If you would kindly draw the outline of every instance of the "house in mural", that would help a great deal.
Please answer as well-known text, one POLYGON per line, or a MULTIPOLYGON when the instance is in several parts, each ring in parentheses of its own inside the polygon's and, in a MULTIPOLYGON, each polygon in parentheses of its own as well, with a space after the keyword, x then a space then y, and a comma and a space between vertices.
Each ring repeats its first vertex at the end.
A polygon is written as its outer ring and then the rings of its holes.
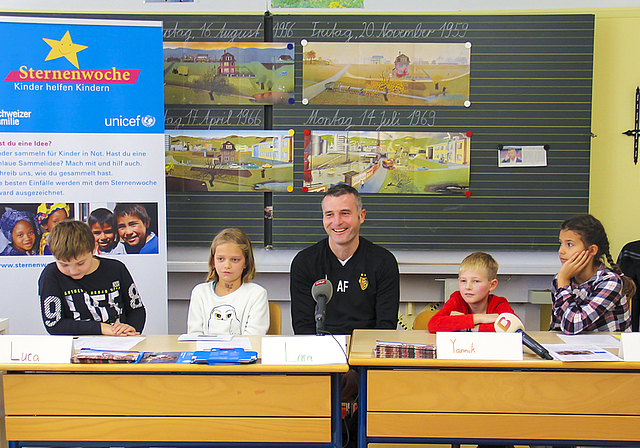
POLYGON ((410 60, 408 56, 400 52, 398 56, 395 58, 394 65, 393 73, 395 77, 400 78, 409 76, 410 60))
POLYGON ((279 137, 272 137, 266 138, 254 145, 252 149, 253 157, 283 162, 292 163, 293 159, 293 138, 290 136, 286 136, 282 138, 278 136, 279 137))
POLYGON ((220 65, 218 69, 218 74, 225 75, 235 75, 236 71, 235 66, 235 58, 233 54, 224 51, 223 55, 220 58, 220 65))
POLYGON ((220 160, 222 164, 230 164, 236 162, 235 156, 236 150, 235 145, 231 142, 227 140, 221 145, 220 152, 220 160))
POLYGON ((469 164, 470 146, 470 140, 464 138, 454 137, 441 143, 434 145, 429 145, 426 150, 426 158, 438 161, 444 163, 449 163, 465 165, 469 164))

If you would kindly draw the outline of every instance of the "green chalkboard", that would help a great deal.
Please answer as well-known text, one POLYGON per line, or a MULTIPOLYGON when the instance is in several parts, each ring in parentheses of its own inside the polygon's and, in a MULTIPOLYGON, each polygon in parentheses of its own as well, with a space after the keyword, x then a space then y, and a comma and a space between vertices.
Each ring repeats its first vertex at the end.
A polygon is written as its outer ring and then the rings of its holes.
POLYGON ((312 15, 250 15, 30 14, 36 16, 81 17, 163 21, 165 41, 234 42, 278 41, 295 43, 295 105, 251 106, 166 105, 165 120, 166 129, 294 129, 294 191, 289 193, 171 193, 167 194, 168 245, 207 245, 220 229, 231 226, 244 228, 256 245, 271 243, 275 249, 300 249, 325 237, 320 214, 321 193, 303 193, 303 131, 381 130, 471 133, 470 195, 413 195, 363 194, 367 218, 361 229, 362 235, 390 249, 449 250, 503 250, 536 251, 556 249, 559 224, 569 216, 588 211, 594 24, 594 15, 312 15), (310 42, 361 43, 471 43, 470 106, 420 106, 302 105, 304 40, 310 42), (513 169, 498 168, 498 146, 546 146, 548 165, 513 169), (273 220, 264 220, 264 206, 273 204, 273 220))

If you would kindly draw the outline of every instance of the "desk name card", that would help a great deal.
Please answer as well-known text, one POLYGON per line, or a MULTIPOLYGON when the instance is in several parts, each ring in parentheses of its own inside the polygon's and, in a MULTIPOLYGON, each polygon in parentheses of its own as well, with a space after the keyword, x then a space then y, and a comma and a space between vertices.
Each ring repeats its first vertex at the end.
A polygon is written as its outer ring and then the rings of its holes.
POLYGON ((436 335, 437 359, 468 360, 523 360, 523 354, 522 335, 519 333, 492 333, 470 332, 438 332, 436 335))
POLYGON ((640 333, 636 332, 631 333, 627 333, 623 332, 621 335, 621 347, 619 353, 619 357, 626 361, 640 361, 640 333))
POLYGON ((262 338, 261 356, 261 363, 265 365, 313 365, 342 364, 347 362, 346 352, 347 350, 347 342, 346 335, 337 335, 333 337, 329 335, 313 336, 303 336, 283 337, 275 336, 271 337, 267 336, 262 338))
POLYGON ((14 336, 4 335, 0 337, 0 362, 5 363, 32 363, 36 364, 63 363, 70 363, 70 358, 72 353, 73 341, 73 336, 34 336, 28 335, 14 336))

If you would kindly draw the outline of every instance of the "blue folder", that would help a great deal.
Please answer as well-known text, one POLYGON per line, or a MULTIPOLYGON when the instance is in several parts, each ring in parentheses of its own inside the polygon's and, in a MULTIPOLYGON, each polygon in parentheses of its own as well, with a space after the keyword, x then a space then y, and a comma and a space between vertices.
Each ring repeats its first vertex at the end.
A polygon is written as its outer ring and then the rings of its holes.
POLYGON ((193 352, 191 363, 200 364, 206 364, 210 365, 217 364, 232 364, 251 363, 256 361, 258 357, 256 351, 249 351, 242 348, 213 348, 209 350, 197 351, 193 352))

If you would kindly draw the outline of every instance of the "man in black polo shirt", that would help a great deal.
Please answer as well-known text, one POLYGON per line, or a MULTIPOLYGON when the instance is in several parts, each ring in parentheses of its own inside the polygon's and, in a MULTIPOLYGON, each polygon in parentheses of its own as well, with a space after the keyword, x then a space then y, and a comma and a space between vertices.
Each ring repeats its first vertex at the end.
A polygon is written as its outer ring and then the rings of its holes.
POLYGON ((354 329, 396 329, 399 301, 399 273, 396 259, 389 251, 359 236, 360 225, 364 222, 366 213, 357 190, 345 184, 338 184, 328 190, 322 201, 323 224, 328 237, 297 254, 292 263, 290 277, 291 306, 293 329, 296 334, 315 334, 315 323, 314 318, 315 302, 311 294, 312 285, 318 280, 328 278, 333 286, 333 295, 327 306, 325 324, 326 331, 336 334, 351 334, 354 329))

